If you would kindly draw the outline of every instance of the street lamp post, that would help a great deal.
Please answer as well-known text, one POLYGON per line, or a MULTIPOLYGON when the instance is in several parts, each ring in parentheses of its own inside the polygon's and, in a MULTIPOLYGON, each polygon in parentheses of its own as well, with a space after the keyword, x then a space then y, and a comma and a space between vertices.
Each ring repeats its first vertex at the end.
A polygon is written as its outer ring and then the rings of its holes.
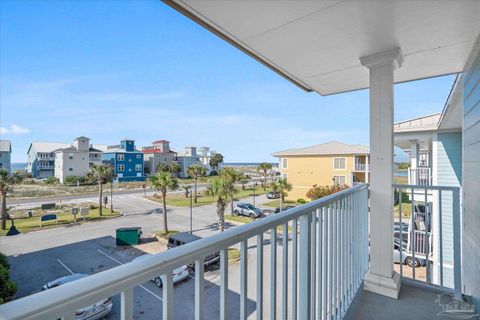
POLYGON ((112 214, 113 212, 113 177, 111 180, 111 191, 110 204, 110 208, 112 214))
POLYGON ((193 195, 191 191, 191 187, 188 187, 185 192, 185 193, 188 198, 189 195, 190 199, 190 231, 191 235, 193 233, 192 218, 193 205, 192 198, 193 195))
POLYGON ((253 187, 253 206, 256 206, 255 197, 256 196, 255 192, 257 184, 257 182, 254 182, 253 187))

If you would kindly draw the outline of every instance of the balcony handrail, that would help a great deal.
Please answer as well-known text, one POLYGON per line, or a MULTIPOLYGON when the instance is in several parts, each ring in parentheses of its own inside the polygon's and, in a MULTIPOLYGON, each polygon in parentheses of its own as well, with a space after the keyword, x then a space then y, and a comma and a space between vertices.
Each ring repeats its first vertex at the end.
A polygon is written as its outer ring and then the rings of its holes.
MULTIPOLYGON (((161 274, 167 274, 176 268, 199 260, 212 253, 219 251, 263 233, 312 213, 350 195, 369 188, 367 184, 361 184, 353 187, 283 212, 240 226, 219 233, 156 255, 150 256, 141 261, 131 262, 78 280, 73 282, 19 299, 0 306, 0 319, 18 320, 55 318, 62 317, 70 319, 66 314, 73 314, 77 310, 97 302, 109 296, 124 292, 161 274)), ((169 296, 168 289, 164 287, 164 295, 169 296)), ((305 253, 300 247, 300 256, 305 253)), ((169 281, 171 287, 171 277, 169 281)))

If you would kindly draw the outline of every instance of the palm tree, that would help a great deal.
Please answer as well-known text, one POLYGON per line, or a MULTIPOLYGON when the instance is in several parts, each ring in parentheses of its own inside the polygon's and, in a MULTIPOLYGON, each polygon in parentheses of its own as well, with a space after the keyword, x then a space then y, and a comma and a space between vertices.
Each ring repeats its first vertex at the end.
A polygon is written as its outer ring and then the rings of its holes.
POLYGON ((272 185, 272 190, 275 192, 279 192, 280 194, 280 208, 282 212, 283 210, 283 205, 285 200, 285 196, 289 195, 287 194, 289 193, 287 192, 292 190, 292 186, 286 179, 280 178, 275 182, 272 185))
POLYGON ((8 192, 13 192, 13 185, 20 183, 23 179, 23 175, 18 171, 10 175, 5 169, 0 169, 0 185, 1 207, 1 226, 2 230, 6 230, 6 221, 8 217, 7 210, 7 196, 8 192))
POLYGON ((107 183, 113 179, 114 175, 112 166, 108 164, 102 164, 98 165, 93 165, 90 170, 87 174, 87 179, 94 181, 99 184, 99 215, 102 216, 103 212, 102 204, 103 192, 103 184, 107 183))
POLYGON ((170 173, 161 171, 156 174, 152 176, 150 176, 149 181, 152 187, 156 190, 160 192, 162 197, 163 211, 163 220, 164 234, 168 234, 167 213, 166 200, 167 190, 174 190, 178 189, 178 182, 177 178, 170 173))
POLYGON ((175 174, 179 173, 181 169, 178 163, 173 162, 171 163, 162 163, 157 166, 157 172, 159 171, 168 172, 175 175, 175 174))
POLYGON ((263 173, 264 180, 263 181, 263 187, 264 191, 266 190, 267 178, 267 173, 272 169, 272 165, 271 163, 263 162, 261 163, 260 163, 257 169, 257 171, 262 171, 263 173))
POLYGON ((218 168, 219 164, 223 162, 223 155, 219 153, 217 153, 211 158, 209 163, 213 170, 213 171, 218 172, 218 168))
POLYGON ((250 180, 250 176, 247 175, 243 173, 241 173, 241 175, 240 173, 238 177, 238 181, 242 186, 242 190, 245 190, 245 186, 250 180))
MULTIPOLYGON (((220 177, 222 177, 224 179, 230 180, 233 185, 239 181, 241 174, 236 171, 232 168, 224 168, 220 173, 220 177)), ((234 208, 234 204, 233 206, 234 197, 233 199, 234 194, 232 194, 231 197, 230 208, 231 206, 231 214, 233 214, 234 208)))
POLYGON ((225 210, 228 199, 233 198, 233 194, 235 193, 235 189, 233 181, 226 176, 219 176, 221 177, 212 180, 209 185, 206 193, 217 199, 217 215, 219 227, 219 231, 223 232, 225 228, 225 210))
POLYGON ((197 188, 198 178, 206 175, 206 170, 203 166, 196 164, 190 166, 187 170, 187 174, 194 180, 194 203, 197 203, 197 188))

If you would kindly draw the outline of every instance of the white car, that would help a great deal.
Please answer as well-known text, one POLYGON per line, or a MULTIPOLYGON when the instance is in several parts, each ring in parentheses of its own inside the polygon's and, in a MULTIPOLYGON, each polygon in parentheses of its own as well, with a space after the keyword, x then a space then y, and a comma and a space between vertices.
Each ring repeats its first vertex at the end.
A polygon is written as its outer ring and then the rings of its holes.
MULTIPOLYGON (((101 319, 108 315, 112 310, 112 298, 108 296, 108 298, 91 305, 81 309, 77 310, 75 314, 75 320, 94 320, 101 319)), ((48 283, 42 287, 42 291, 49 289, 89 276, 85 274, 74 274, 59 278, 48 283)))
MULTIPOLYGON (((173 283, 175 284, 186 279, 189 275, 189 273, 187 265, 185 265, 180 267, 173 270, 173 283)), ((162 287, 163 283, 162 276, 157 276, 154 278, 150 280, 153 281, 157 287, 162 287)), ((133 262, 143 261, 144 260, 148 257, 152 256, 152 254, 145 254, 134 259, 133 262)))

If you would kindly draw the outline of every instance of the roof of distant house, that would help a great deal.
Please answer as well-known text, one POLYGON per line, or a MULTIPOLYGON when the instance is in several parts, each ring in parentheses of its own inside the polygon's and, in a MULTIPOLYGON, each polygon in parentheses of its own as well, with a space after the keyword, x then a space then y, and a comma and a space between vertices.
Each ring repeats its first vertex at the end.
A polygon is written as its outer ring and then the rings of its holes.
POLYGON ((33 147, 36 152, 50 153, 56 150, 64 148, 68 148, 72 145, 68 143, 46 142, 35 141, 31 143, 29 150, 33 147))
POLYGON ((78 137, 74 140, 90 140, 90 138, 83 136, 79 136, 81 137, 78 137))
POLYGON ((442 115, 442 113, 436 113, 427 115, 395 123, 394 126, 394 133, 400 132, 423 131, 429 131, 437 129, 442 115))
POLYGON ((8 140, 0 140, 0 152, 11 152, 11 142, 8 140))
MULTIPOLYGON (((78 151, 76 147, 72 146, 66 148, 62 148, 52 151, 53 152, 61 152, 59 151, 66 152, 74 152, 78 151)), ((102 152, 101 150, 93 148, 94 147, 89 147, 89 152, 102 152)))
POLYGON ((316 145, 308 147, 295 149, 290 149, 274 153, 273 156, 288 156, 311 155, 336 155, 359 154, 368 154, 370 149, 366 146, 360 145, 355 145, 347 144, 336 141, 332 141, 325 143, 316 145))
POLYGON ((142 149, 142 152, 145 153, 176 153, 175 151, 169 150, 169 152, 163 152, 162 150, 153 148, 148 148, 146 149, 142 149))
POLYGON ((165 140, 158 140, 151 143, 154 144, 167 143, 171 143, 169 141, 165 140))

